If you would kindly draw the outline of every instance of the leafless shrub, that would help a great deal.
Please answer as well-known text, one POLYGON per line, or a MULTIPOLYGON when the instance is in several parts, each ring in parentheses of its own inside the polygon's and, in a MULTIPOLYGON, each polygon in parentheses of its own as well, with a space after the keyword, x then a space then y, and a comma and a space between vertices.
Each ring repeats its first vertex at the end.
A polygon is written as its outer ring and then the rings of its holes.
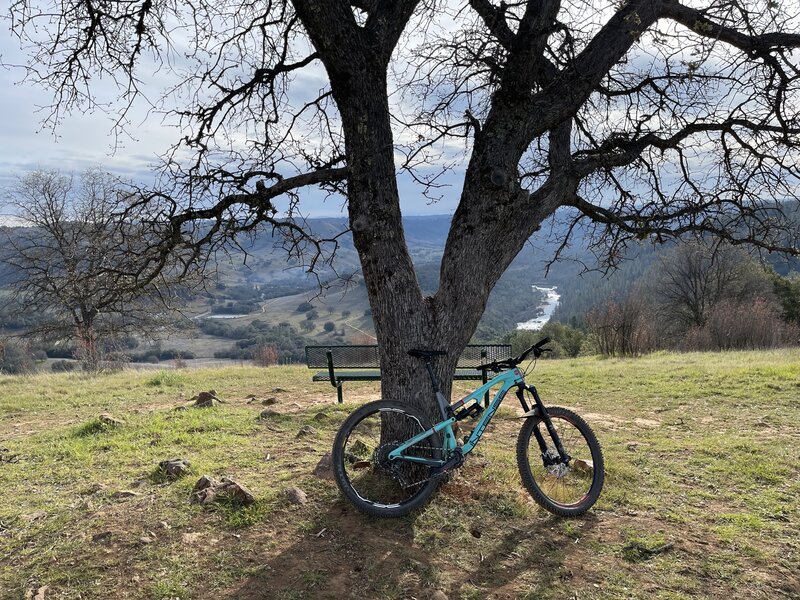
POLYGON ((637 356, 652 350, 655 344, 655 336, 648 304, 639 293, 631 292, 621 301, 610 299, 591 311, 587 316, 587 327, 590 333, 590 338, 595 343, 598 352, 604 356, 637 356))
POLYGON ((253 352, 253 360, 257 366, 268 367, 278 363, 278 352, 276 346, 271 344, 269 345, 261 345, 253 352))
POLYGON ((690 350, 699 350, 763 349, 779 347, 797 342, 798 337, 797 328, 781 320, 780 307, 773 301, 758 298, 750 302, 739 302, 732 300, 720 301, 711 311, 705 325, 691 328, 687 334, 684 347, 690 350))

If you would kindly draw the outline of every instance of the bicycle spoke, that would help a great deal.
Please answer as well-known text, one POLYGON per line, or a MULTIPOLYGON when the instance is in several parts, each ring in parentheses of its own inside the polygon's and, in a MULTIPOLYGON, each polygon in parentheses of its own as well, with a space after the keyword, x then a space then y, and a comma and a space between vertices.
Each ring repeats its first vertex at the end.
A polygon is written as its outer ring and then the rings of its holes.
MULTIPOLYGON (((592 484, 592 473, 580 465, 591 465, 591 450, 579 430, 566 419, 553 416, 552 423, 564 449, 571 459, 568 464, 564 464, 544 423, 538 423, 539 432, 547 443, 547 450, 544 457, 532 457, 531 464, 539 466, 532 470, 534 480, 543 493, 554 502, 564 505, 573 505, 578 503, 588 494, 592 484)), ((531 445, 530 453, 540 453, 539 445, 531 445)))
MULTIPOLYGON (((344 445, 345 473, 353 490, 363 501, 384 506, 394 506, 407 501, 416 494, 429 478, 430 469, 427 465, 399 460, 389 460, 388 454, 410 438, 424 431, 419 422, 412 416, 400 411, 381 410, 368 415, 353 427, 344 445)), ((425 458, 436 458, 441 450, 429 445, 430 440, 426 439, 419 444, 411 446, 403 452, 407 456, 425 458)))

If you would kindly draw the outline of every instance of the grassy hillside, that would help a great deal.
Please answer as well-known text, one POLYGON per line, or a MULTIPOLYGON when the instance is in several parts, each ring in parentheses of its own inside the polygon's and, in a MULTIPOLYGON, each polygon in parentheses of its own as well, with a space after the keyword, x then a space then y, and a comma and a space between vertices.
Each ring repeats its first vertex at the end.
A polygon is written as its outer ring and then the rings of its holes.
POLYGON ((0 378, 0 599, 20 599, 27 590, 47 585, 46 599, 89 598, 182 599, 427 598, 440 589, 451 599, 794 598, 800 597, 800 403, 800 351, 711 354, 658 354, 635 360, 584 359, 540 362, 531 376, 546 402, 577 409, 595 429, 606 454, 607 484, 599 503, 584 519, 562 520, 543 512, 525 495, 516 470, 513 445, 521 422, 511 397, 457 477, 443 488, 425 511, 403 520, 384 521, 363 517, 342 501, 333 483, 311 473, 347 412, 380 392, 374 384, 347 385, 344 406, 336 406, 333 387, 311 383, 309 370, 298 367, 119 373, 90 378, 74 374, 0 378), (232 476, 252 490, 258 501, 246 510, 224 505, 208 510, 188 503, 189 490, 201 474, 232 476), (169 484, 156 471, 157 462, 174 456, 191 460, 192 474, 169 484), (208 409, 172 410, 200 390, 214 388, 227 403, 208 409), (310 499, 306 505, 289 505, 282 492, 290 486, 300 486, 310 499), (258 420, 263 405, 245 400, 276 397, 276 416, 258 420), (96 418, 105 411, 127 422, 111 429, 96 418), (138 494, 126 499, 112 498, 121 489, 138 494), (306 424, 313 428, 311 435, 297 436, 306 424))

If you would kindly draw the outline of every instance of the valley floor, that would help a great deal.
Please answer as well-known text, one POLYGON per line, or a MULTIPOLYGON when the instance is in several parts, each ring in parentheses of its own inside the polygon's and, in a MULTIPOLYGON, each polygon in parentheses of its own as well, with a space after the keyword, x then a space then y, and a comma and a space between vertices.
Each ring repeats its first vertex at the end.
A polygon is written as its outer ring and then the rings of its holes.
POLYGON ((92 378, 76 374, 0 377, 0 598, 17 600, 42 589, 44 598, 182 599, 429 598, 439 589, 449 598, 613 599, 633 598, 790 599, 800 594, 800 350, 706 354, 658 354, 638 359, 541 361, 530 376, 546 403, 573 408, 589 421, 605 450, 607 473, 604 494, 588 516, 570 521, 553 517, 534 504, 521 486, 514 456, 519 411, 510 398, 463 469, 422 512, 406 519, 386 521, 364 517, 342 501, 334 483, 311 473, 349 411, 380 394, 378 385, 352 384, 345 388, 346 405, 336 405, 332 386, 312 383, 310 370, 300 367, 234 367, 193 371, 121 372, 92 378), (252 490, 257 502, 248 508, 204 508, 188 503, 191 488, 202 474, 232 477, 252 490), (165 482, 156 469, 159 461, 176 456, 190 460, 192 473, 176 482, 165 482), (201 390, 213 389, 226 403, 207 409, 173 410, 201 390), (293 506, 283 493, 291 485, 304 489, 309 503, 293 506), (259 419, 266 398, 275 398, 275 416, 259 419), (101 412, 126 421, 118 428, 99 423, 101 412), (134 493, 118 499, 119 490, 134 493))

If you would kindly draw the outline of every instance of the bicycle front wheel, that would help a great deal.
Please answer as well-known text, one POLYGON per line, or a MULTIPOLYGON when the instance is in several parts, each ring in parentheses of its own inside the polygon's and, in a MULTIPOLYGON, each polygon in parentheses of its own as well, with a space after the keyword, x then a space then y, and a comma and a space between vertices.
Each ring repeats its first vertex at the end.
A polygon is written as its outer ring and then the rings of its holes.
POLYGON ((520 431, 517 446, 517 462, 523 483, 535 501, 545 509, 560 516, 568 517, 582 515, 595 503, 601 492, 604 481, 604 463, 601 449, 594 433, 582 418, 571 411, 560 407, 552 407, 547 410, 554 428, 569 458, 567 462, 562 461, 551 436, 542 418, 538 416, 528 418, 520 431), (544 445, 544 451, 540 445, 540 439, 544 445))
MULTIPOLYGON (((418 410, 400 402, 379 400, 367 404, 352 413, 341 426, 334 441, 332 456, 334 477, 342 493, 362 512, 378 517, 400 517, 423 506, 438 487, 438 479, 431 476, 431 466, 401 460, 389 461, 388 454, 407 440, 431 428, 428 419, 418 410)), ((423 458, 440 459, 443 447, 441 434, 436 433, 406 450, 405 455, 423 458)))

